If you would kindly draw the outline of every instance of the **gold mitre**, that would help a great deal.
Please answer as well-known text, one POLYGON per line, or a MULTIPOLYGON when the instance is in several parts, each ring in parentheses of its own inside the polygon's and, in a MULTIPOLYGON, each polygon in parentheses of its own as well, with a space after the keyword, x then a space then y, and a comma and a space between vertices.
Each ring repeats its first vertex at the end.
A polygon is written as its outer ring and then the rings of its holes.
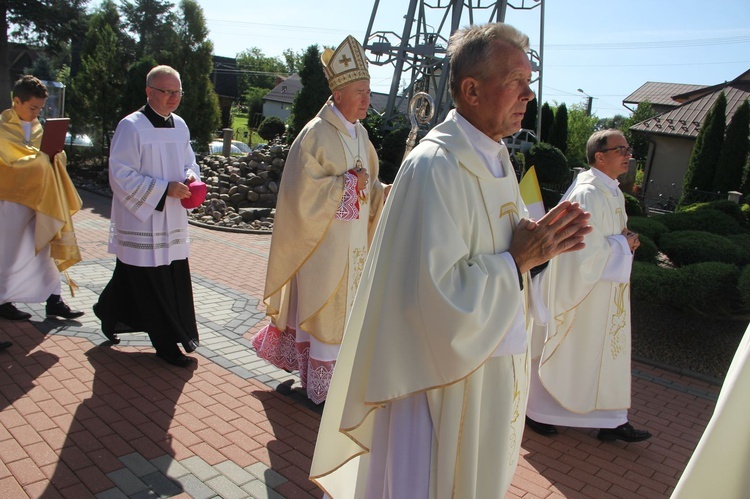
POLYGON ((339 90, 342 87, 351 83, 362 80, 370 80, 370 76, 367 68, 368 64, 363 47, 353 36, 349 35, 334 51, 327 47, 321 56, 321 60, 324 68, 325 75, 328 81, 331 91, 339 90))

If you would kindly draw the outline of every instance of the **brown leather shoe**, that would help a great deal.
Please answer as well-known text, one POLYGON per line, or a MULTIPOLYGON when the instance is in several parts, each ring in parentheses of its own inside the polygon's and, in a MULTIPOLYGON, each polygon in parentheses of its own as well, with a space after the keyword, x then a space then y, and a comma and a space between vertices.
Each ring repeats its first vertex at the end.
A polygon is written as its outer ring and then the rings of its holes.
POLYGON ((652 436, 649 431, 636 429, 630 424, 630 423, 626 423, 615 428, 609 429, 600 429, 597 438, 603 441, 609 441, 622 440, 626 442, 638 442, 647 440, 652 436))
POLYGON ((9 320, 14 321, 27 320, 31 318, 31 314, 21 311, 14 306, 13 303, 8 302, 0 305, 0 317, 9 320))

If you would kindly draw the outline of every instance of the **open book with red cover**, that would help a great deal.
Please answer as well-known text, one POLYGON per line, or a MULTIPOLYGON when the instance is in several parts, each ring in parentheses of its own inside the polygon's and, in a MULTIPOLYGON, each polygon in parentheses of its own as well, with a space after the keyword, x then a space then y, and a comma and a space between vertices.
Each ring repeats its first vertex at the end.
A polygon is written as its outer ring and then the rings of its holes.
POLYGON ((48 118, 45 122, 43 130, 44 130, 41 143, 40 150, 48 155, 52 159, 58 152, 62 151, 65 143, 65 139, 69 124, 69 118, 48 118))

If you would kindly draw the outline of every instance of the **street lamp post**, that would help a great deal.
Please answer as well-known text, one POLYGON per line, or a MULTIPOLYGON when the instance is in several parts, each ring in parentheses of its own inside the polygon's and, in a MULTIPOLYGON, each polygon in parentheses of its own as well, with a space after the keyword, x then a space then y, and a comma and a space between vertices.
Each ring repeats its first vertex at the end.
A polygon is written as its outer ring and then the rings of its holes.
POLYGON ((578 88, 577 91, 583 94, 588 98, 586 112, 587 112, 587 116, 591 116, 592 109, 592 105, 594 97, 593 97, 589 95, 580 88, 578 88))

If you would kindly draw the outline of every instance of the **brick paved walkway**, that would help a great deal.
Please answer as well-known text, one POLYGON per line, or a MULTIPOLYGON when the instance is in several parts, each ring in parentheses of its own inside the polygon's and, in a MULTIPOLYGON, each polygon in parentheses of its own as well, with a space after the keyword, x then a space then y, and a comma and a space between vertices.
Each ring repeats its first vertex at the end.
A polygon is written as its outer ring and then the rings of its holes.
MULTIPOLYGON (((307 403, 277 393, 274 389, 282 381, 299 379, 258 359, 250 347, 250 338, 265 322, 261 300, 270 236, 221 232, 191 227, 193 246, 190 260, 201 346, 195 353, 199 363, 193 370, 178 369, 157 360, 145 334, 123 334, 120 346, 108 345, 90 308, 112 274, 115 259, 106 253, 110 199, 81 191, 85 209, 74 218, 84 259, 69 272, 81 288, 74 298, 65 298, 73 307, 88 311, 78 322, 44 320, 43 305, 18 305, 34 315, 29 323, 0 320, 0 340, 11 339, 15 345, 0 354, 0 498, 144 498, 157 497, 210 498, 299 498, 322 497, 307 478, 320 415, 307 403)), ((664 498, 670 495, 713 410, 720 387, 634 361, 632 423, 652 430, 654 438, 642 444, 604 443, 596 439, 594 430, 561 429, 561 434, 553 439, 526 432, 521 459, 508 498, 664 498)))

